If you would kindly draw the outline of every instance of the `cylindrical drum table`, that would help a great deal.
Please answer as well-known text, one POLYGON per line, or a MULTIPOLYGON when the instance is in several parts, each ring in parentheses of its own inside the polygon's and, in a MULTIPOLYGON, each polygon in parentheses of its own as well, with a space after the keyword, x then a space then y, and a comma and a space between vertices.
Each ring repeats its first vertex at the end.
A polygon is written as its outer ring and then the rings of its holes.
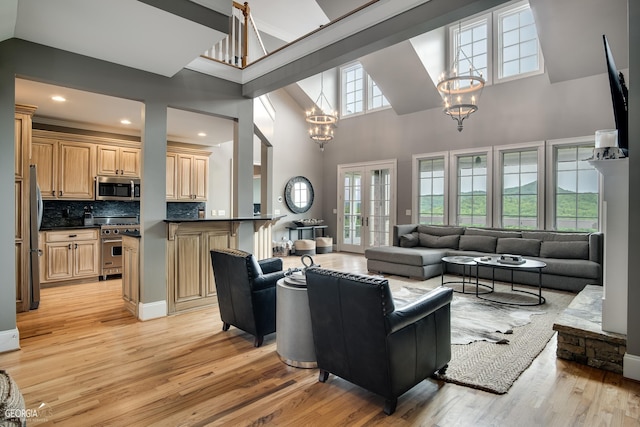
POLYGON ((314 346, 306 283, 302 274, 295 274, 281 279, 277 282, 276 309, 276 340, 277 352, 281 360, 288 365, 300 368, 316 368, 317 364, 314 346))

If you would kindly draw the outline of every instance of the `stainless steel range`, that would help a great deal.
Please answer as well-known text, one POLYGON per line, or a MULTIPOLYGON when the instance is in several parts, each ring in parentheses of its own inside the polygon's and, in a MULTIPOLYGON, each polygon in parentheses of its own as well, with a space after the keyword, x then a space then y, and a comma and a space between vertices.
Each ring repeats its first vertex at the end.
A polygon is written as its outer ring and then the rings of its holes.
POLYGON ((122 274, 122 240, 121 233, 130 232, 136 232, 140 230, 139 222, 137 217, 94 217, 94 224, 100 225, 100 232, 102 251, 102 263, 101 274, 105 280, 108 275, 122 274))

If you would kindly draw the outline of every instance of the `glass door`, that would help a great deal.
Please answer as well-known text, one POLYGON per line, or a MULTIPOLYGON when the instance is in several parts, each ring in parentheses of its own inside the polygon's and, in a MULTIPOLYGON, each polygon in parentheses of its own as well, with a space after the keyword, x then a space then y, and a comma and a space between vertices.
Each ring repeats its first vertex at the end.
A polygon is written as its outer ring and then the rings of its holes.
POLYGON ((378 163, 339 166, 338 171, 339 175, 338 204, 342 210, 338 218, 338 250, 348 252, 363 253, 367 247, 391 245, 392 227, 395 223, 395 217, 396 207, 395 194, 392 190, 396 172, 396 160, 378 163))

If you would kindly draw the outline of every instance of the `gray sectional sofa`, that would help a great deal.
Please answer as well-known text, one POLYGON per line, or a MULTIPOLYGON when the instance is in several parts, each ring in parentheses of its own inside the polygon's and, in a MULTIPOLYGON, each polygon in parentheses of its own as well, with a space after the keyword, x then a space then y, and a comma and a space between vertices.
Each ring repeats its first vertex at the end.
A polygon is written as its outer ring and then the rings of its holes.
MULTIPOLYGON (((603 233, 580 233, 481 228, 408 224, 394 226, 393 246, 375 247, 366 249, 365 254, 368 270, 372 272, 400 275, 424 280, 441 274, 446 267, 446 272, 462 274, 462 267, 454 264, 443 266, 441 259, 445 256, 479 256, 503 254, 518 254, 530 259, 540 260, 548 264, 542 271, 542 287, 578 292, 588 284, 602 284, 603 246, 603 233)), ((514 283, 538 286, 538 271, 513 271, 514 283)), ((510 281, 511 270, 495 269, 495 280, 510 281)), ((479 273, 480 278, 491 278, 492 269, 481 267, 479 273)))

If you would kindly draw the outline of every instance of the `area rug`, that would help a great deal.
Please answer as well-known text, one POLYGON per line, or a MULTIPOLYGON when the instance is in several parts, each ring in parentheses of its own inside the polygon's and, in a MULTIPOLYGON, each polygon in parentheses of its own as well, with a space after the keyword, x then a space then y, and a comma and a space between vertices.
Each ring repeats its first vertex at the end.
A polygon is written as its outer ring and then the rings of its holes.
MULTIPOLYGON (((498 394, 504 394, 544 348, 554 334, 552 327, 556 318, 569 304, 575 295, 570 293, 543 289, 543 295, 546 299, 546 303, 540 306, 530 307, 521 307, 491 303, 477 298, 473 295, 454 294, 451 311, 452 329, 452 358, 444 375, 438 377, 445 381, 498 394)), ((398 308, 441 284, 439 278, 421 282, 388 276, 395 304, 398 308)), ((496 283, 496 296, 510 296, 510 286, 496 283)))

